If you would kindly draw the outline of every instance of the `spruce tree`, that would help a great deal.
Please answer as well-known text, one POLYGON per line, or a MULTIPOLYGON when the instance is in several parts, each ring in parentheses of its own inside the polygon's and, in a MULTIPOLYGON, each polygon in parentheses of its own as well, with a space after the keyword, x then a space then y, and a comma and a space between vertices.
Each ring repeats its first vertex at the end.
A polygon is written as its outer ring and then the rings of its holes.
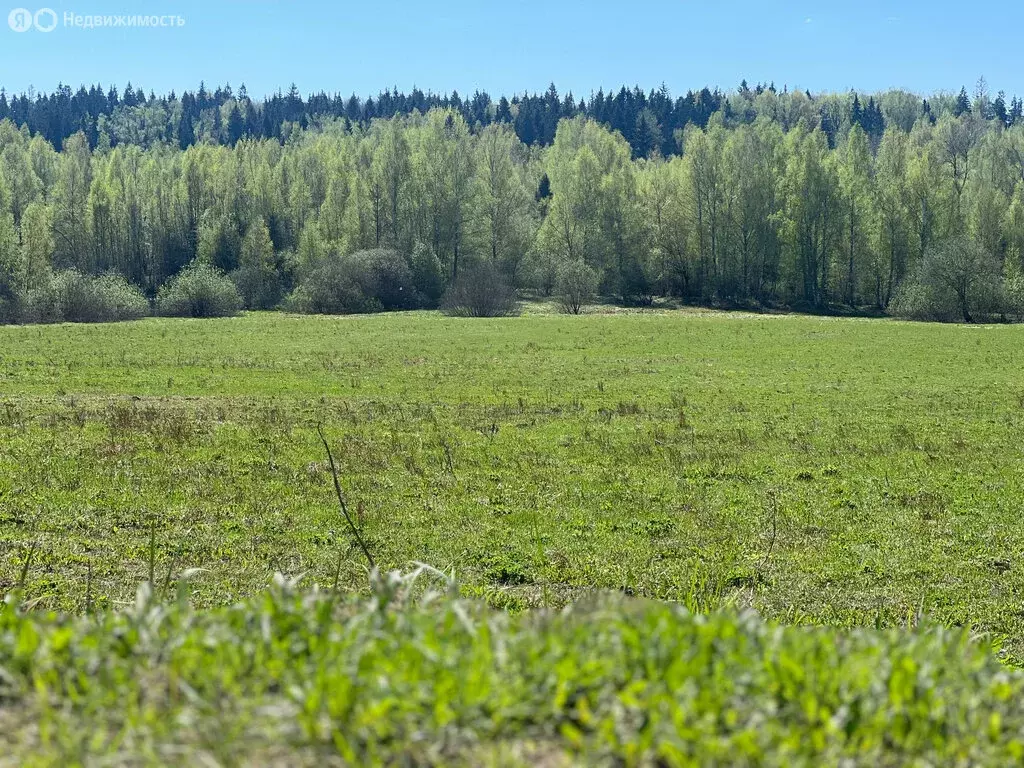
POLYGON ((245 124, 240 111, 237 102, 230 109, 227 125, 227 139, 230 146, 234 147, 244 134, 245 128, 245 124))
POLYGON ((971 111, 971 103, 967 94, 965 87, 962 87, 960 92, 957 97, 954 109, 954 115, 958 117, 971 111))

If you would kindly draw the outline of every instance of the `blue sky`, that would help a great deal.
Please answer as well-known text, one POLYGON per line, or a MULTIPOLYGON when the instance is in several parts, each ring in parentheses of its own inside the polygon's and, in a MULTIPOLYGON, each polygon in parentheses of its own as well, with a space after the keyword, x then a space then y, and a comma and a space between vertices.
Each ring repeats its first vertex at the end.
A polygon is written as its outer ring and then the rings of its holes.
POLYGON ((270 1, 158 0, 143 2, 99 0, 8 0, 0 20, 18 5, 36 11, 45 1, 62 19, 66 11, 81 15, 140 14, 181 15, 185 27, 146 29, 79 29, 60 26, 48 33, 0 28, 0 83, 10 91, 53 88, 59 83, 131 83, 161 92, 196 88, 199 83, 245 85, 257 97, 295 82, 303 93, 321 89, 364 96, 392 86, 467 94, 478 88, 495 94, 542 90, 553 80, 561 91, 585 95, 596 89, 638 84, 646 90, 665 82, 675 95, 706 84, 731 89, 743 78, 818 90, 906 88, 926 92, 972 87, 982 73, 992 89, 1024 94, 1024 67, 1012 37, 1024 25, 1024 3, 979 1, 967 6, 947 0, 770 3, 753 0, 672 1, 487 0, 444 2, 401 0, 270 1))

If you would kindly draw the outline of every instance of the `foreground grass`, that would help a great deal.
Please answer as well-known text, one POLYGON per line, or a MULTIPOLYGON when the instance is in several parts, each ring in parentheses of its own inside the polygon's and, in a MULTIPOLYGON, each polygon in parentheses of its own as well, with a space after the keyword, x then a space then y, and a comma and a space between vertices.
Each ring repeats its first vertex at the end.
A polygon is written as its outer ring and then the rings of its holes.
POLYGON ((339 601, 320 592, 297 592, 287 580, 237 606, 195 612, 186 601, 159 603, 143 587, 134 610, 76 619, 0 608, 0 764, 346 765, 351 764, 537 765, 1011 765, 1024 758, 1024 675, 1001 666, 963 631, 843 631, 773 626, 750 614, 694 615, 664 604, 605 597, 559 613, 543 611, 510 616, 445 596, 412 604, 404 597, 411 582, 396 576, 377 580, 369 599, 339 601))
POLYGON ((260 592, 277 570, 332 585, 341 557, 340 586, 365 592, 365 571, 338 514, 316 427, 321 421, 337 456, 352 511, 385 570, 420 560, 457 571, 467 594, 510 610, 566 604, 596 588, 673 601, 697 595, 700 608, 753 607, 769 620, 837 626, 906 626, 918 615, 981 632, 1010 662, 1024 661, 1024 441, 1024 328, 943 326, 882 321, 668 312, 576 317, 542 316, 476 322, 423 313, 351 318, 293 317, 265 313, 218 321, 148 320, 118 326, 0 327, 0 594, 17 584, 30 546, 36 545, 24 597, 37 610, 82 611, 130 606, 136 584, 147 578, 150 536, 156 534, 156 581, 161 586, 186 567, 207 569, 195 582, 197 606, 223 606, 260 592))

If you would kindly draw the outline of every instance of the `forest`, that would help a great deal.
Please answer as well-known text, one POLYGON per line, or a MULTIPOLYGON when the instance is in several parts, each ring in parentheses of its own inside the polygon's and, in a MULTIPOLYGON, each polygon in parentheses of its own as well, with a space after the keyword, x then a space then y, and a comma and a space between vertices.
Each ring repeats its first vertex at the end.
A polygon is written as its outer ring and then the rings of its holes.
MULTIPOLYGON (((1020 99, 992 98, 983 79, 973 94, 919 96, 905 92, 826 94, 743 84, 730 95, 707 89, 673 100, 666 89, 561 99, 553 85, 544 96, 500 99, 384 92, 376 101, 278 94, 258 103, 228 88, 158 98, 136 89, 60 89, 52 95, 0 97, 0 311, 6 321, 83 319, 63 293, 81 291, 83 281, 117 293, 113 315, 142 315, 180 277, 213 285, 227 307, 340 313, 437 306, 462 277, 524 291, 575 296, 571 307, 597 295, 637 305, 661 295, 704 305, 785 307, 813 311, 853 308, 937 320, 1014 319, 1024 313, 1024 130, 1020 99)), ((176 314, 218 313, 178 307, 176 314)))
MULTIPOLYGON (((667 90, 502 96, 387 92, 365 99, 289 91, 258 100, 228 86, 161 96, 133 87, 0 96, 0 765, 427 766, 991 766, 1024 764, 1024 524, 1024 117, 1021 102, 978 82, 973 92, 814 92, 768 83, 671 95, 667 90)), ((270 30, 266 14, 216 8, 231 28, 206 24, 145 62, 209 67, 204 41, 216 38, 223 65, 261 72, 364 61, 352 43, 378 46, 379 7, 349 28, 355 7, 293 2, 270 30), (311 50, 315 22, 339 51, 311 50)), ((87 65, 113 67, 158 38, 55 35, 45 50, 36 23, 7 54, 32 74, 71 65, 104 39, 127 45, 87 65)), ((429 6, 424 14, 451 30, 451 60, 425 49, 400 67, 465 66, 469 37, 511 36, 507 16, 477 22, 429 6)), ((758 22, 780 14, 727 9, 731 58, 775 58, 740 31, 782 47, 758 22)), ((934 78, 939 65, 908 47, 857 77, 934 78)), ((418 51, 434 30, 406 19, 385 29, 394 48, 418 51)), ((579 49, 636 67, 642 59, 621 39, 607 52, 583 24, 579 49)), ((833 39, 867 56, 876 43, 845 27, 833 39)), ((690 38, 671 53, 678 68, 700 55, 690 38)), ((557 45, 551 67, 591 61, 557 45)), ((488 63, 516 68, 524 53, 505 48, 488 63)), ((668 9, 644 8, 671 33, 668 9)), ((545 26, 562 43, 554 13, 545 26)))

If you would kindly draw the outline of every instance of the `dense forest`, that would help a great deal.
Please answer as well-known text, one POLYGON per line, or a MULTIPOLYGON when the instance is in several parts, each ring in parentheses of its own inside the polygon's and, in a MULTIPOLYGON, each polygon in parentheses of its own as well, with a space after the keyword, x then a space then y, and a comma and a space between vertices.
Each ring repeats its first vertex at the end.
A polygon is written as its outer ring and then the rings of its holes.
MULTIPOLYGON (((304 99, 293 83, 287 94, 277 93, 263 100, 251 100, 244 85, 236 92, 228 85, 209 91, 202 84, 197 91, 159 97, 128 84, 122 92, 97 85, 74 92, 65 85, 51 93, 8 95, 0 90, 0 116, 43 136, 55 147, 80 130, 94 150, 97 146, 175 144, 183 150, 199 142, 233 145, 243 137, 285 140, 295 128, 315 127, 331 119, 365 127, 375 119, 442 109, 457 111, 474 130, 492 123, 509 123, 523 144, 551 145, 560 119, 585 115, 621 134, 630 143, 634 157, 679 154, 677 132, 692 124, 704 129, 713 114, 720 112, 727 123, 751 123, 761 112, 777 118, 781 102, 793 121, 810 113, 831 143, 852 124, 860 125, 876 143, 890 123, 908 130, 919 117, 971 112, 971 100, 964 87, 957 96, 942 93, 927 100, 898 89, 879 94, 821 94, 779 91, 773 83, 751 87, 744 81, 732 96, 706 87, 674 99, 665 86, 647 93, 636 87, 577 99, 570 93, 561 98, 553 83, 544 94, 521 94, 495 101, 484 91, 464 100, 457 92, 440 95, 414 89, 408 94, 388 90, 366 100, 321 92, 304 99)), ((975 89, 976 110, 987 119, 996 119, 1008 127, 1024 120, 1024 105, 1016 96, 1008 101, 1003 91, 991 98, 983 80, 975 89)))
POLYGON ((296 89, 259 102, 227 87, 159 98, 139 90, 61 89, 51 95, 0 96, 0 308, 10 320, 67 269, 85 275, 117 274, 150 296, 193 261, 230 276, 248 307, 292 306, 335 311, 434 305, 461 273, 484 267, 513 287, 551 294, 572 274, 601 294, 641 303, 658 294, 710 304, 893 308, 942 319, 1021 315, 1024 244, 1024 121, 1019 98, 991 97, 982 80, 973 94, 819 94, 743 84, 730 95, 706 89, 673 100, 665 88, 646 94, 637 88, 580 100, 556 92, 510 99, 389 93, 364 101, 320 94, 302 100, 296 89), (313 295, 331 281, 339 286, 330 301, 313 295), (386 284, 403 290, 400 301, 389 295, 386 284))

